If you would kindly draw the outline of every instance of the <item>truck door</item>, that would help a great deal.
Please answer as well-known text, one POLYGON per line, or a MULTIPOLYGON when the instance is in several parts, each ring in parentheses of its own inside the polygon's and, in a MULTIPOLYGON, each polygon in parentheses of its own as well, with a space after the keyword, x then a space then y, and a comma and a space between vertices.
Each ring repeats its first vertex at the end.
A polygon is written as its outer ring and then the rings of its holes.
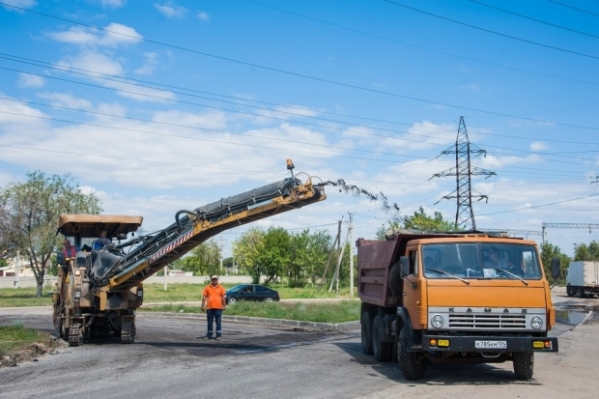
POLYGON ((412 325, 413 329, 420 329, 419 317, 421 282, 419 275, 419 260, 417 247, 407 248, 407 253, 410 263, 410 270, 408 275, 403 280, 404 284, 403 289, 403 306, 407 309, 412 325))

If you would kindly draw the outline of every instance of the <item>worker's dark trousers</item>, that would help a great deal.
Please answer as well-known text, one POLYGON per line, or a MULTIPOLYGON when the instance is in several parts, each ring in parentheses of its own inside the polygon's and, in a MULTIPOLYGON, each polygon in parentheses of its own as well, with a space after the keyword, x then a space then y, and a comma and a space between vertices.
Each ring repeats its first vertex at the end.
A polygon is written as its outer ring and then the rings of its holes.
POLYGON ((207 335, 206 333, 207 338, 212 338, 213 334, 213 321, 216 321, 216 337, 220 337, 222 332, 221 327, 222 309, 208 309, 207 312, 207 335))

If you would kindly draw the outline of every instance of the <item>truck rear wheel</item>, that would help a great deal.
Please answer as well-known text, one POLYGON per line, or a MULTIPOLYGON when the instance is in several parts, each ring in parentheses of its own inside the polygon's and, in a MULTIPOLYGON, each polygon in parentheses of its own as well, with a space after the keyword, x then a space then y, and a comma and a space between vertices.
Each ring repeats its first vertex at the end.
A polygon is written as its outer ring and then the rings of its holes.
POLYGON ((521 380, 528 380, 532 378, 534 370, 534 353, 513 353, 513 366, 516 379, 521 380))
POLYGON ((392 352, 393 347, 392 343, 382 342, 384 330, 383 326, 383 322, 381 318, 377 315, 374 319, 372 327, 372 348, 374 356, 377 361, 383 362, 387 362, 391 361, 392 355, 391 350, 392 352))
POLYGON ((361 333, 361 340, 362 352, 367 355, 373 355, 372 334, 372 321, 370 313, 367 311, 365 311, 362 316, 361 333))
POLYGON ((407 380, 417 380, 423 378, 426 372, 427 364, 427 359, 425 358, 423 353, 415 352, 408 352, 408 347, 410 343, 408 339, 408 329, 409 327, 404 324, 401 329, 398 340, 397 351, 398 363, 400 369, 407 380))
POLYGON ((586 296, 584 292, 584 287, 578 287, 578 297, 581 298, 585 298, 586 296))

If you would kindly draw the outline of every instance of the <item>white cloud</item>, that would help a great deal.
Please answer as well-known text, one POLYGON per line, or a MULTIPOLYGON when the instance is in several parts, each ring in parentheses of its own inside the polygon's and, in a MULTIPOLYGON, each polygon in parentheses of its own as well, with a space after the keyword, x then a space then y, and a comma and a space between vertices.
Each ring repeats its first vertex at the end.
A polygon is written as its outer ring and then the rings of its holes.
MULTIPOLYGON (((428 121, 424 121, 420 123, 416 123, 403 135, 396 135, 396 137, 390 137, 379 139, 381 148, 387 150, 393 150, 399 153, 403 153, 415 150, 423 150, 433 148, 437 149, 441 151, 455 143, 457 132, 456 126, 452 124, 436 124, 428 121)), ((392 136, 392 132, 386 135, 392 136)))
POLYGON ((184 7, 176 5, 172 2, 168 2, 163 4, 154 3, 154 7, 162 14, 169 18, 178 18, 183 17, 187 14, 188 10, 184 7))
POLYGON ((533 151, 541 151, 545 150, 549 148, 547 144, 543 142, 534 142, 530 144, 530 150, 533 151))
POLYGON ((49 100, 52 105, 65 107, 79 109, 92 109, 92 104, 87 100, 82 98, 78 98, 71 95, 72 94, 55 92, 49 93, 39 93, 38 96, 44 99, 49 100))
POLYGON ((122 7, 126 4, 126 0, 100 0, 100 4, 105 8, 109 8, 114 9, 122 7))
POLYGON ((135 73, 141 75, 152 75, 155 69, 158 64, 158 54, 153 52, 145 52, 144 55, 145 62, 144 62, 143 66, 135 70, 135 73))
POLYGON ((19 7, 25 9, 34 7, 37 3, 36 1, 32 0, 3 0, 3 3, 6 3, 8 6, 5 5, 4 8, 10 11, 23 12, 23 11, 10 7, 11 5, 17 7, 19 7))
POLYGON ((33 75, 25 73, 20 73, 19 75, 18 86, 22 88, 37 88, 45 86, 45 80, 41 76, 37 75, 33 75))
POLYGON ((52 32, 47 34, 56 41, 83 46, 119 47, 117 46, 133 44, 140 42, 143 38, 135 29, 118 23, 112 23, 104 27, 105 31, 96 31, 90 28, 80 27, 72 27, 66 31, 52 32))
POLYGON ((473 84, 469 84, 460 86, 460 89, 466 91, 472 92, 476 92, 480 90, 480 85, 476 83, 471 83, 473 84))
POLYGON ((65 58, 58 63, 59 66, 70 68, 76 68, 97 73, 109 75, 124 75, 124 70, 121 63, 99 52, 87 50, 85 50, 74 56, 65 58))
POLYGON ((197 15, 198 19, 200 19, 202 21, 208 21, 209 19, 210 18, 208 13, 204 12, 199 12, 197 15))

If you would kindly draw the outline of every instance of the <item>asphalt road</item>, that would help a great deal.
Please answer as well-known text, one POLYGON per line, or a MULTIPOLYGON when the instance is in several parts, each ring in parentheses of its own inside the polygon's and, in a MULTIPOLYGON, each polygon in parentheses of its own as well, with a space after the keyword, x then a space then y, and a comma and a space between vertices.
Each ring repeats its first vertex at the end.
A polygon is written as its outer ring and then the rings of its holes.
MULTIPOLYGON (((378 363, 370 356, 361 355, 359 331, 341 334, 276 329, 242 324, 224 324, 222 341, 197 340, 196 336, 205 332, 205 325, 189 319, 159 319, 138 317, 136 344, 122 345, 114 339, 92 342, 78 348, 63 348, 55 355, 44 355, 39 361, 21 364, 16 367, 0 369, 0 398, 97 398, 149 397, 192 398, 340 398, 422 396, 424 387, 434 395, 436 391, 454 385, 472 384, 472 392, 479 396, 489 396, 482 391, 473 389, 483 387, 492 393, 494 388, 519 384, 514 381, 511 363, 495 365, 432 365, 425 383, 415 383, 404 380, 395 363, 378 363)), ((28 326, 51 332, 51 318, 49 309, 0 309, 0 325, 19 321, 28 326)), ((543 381, 552 370, 552 356, 568 356, 562 350, 559 355, 547 354, 537 356, 536 379, 526 384, 530 387, 562 383, 549 378, 543 381)), ((563 323, 553 333, 568 336, 575 325, 562 318, 563 323)), ((564 305, 578 306, 575 300, 563 298, 564 305)), ((573 334, 569 339, 576 348, 576 338, 573 334)))

